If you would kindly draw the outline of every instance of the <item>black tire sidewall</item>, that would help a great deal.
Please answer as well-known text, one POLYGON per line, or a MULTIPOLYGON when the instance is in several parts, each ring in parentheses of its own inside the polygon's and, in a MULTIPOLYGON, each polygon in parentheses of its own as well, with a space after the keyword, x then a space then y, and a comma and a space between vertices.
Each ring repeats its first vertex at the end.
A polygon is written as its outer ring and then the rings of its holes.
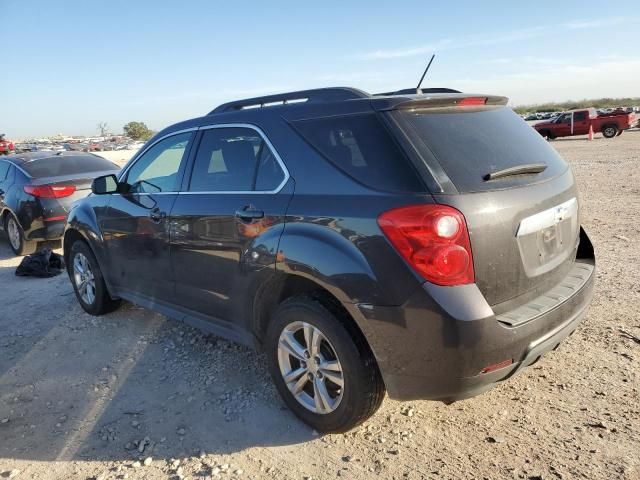
POLYGON ((612 126, 608 125, 610 126, 605 126, 602 130, 603 136, 606 138, 613 138, 617 135, 618 131, 617 127, 612 126), (613 134, 612 135, 608 135, 605 133, 608 129, 612 129, 613 130, 613 134))
POLYGON ((269 327, 265 344, 265 350, 268 360, 269 371, 280 394, 287 405, 300 419, 320 432, 337 432, 344 431, 359 423, 362 407, 371 388, 367 381, 370 375, 366 368, 378 368, 374 365, 366 365, 362 355, 347 329, 333 314, 319 303, 311 300, 291 299, 294 301, 287 301, 278 308, 269 327), (343 396, 339 405, 335 411, 327 414, 317 414, 308 410, 297 401, 286 386, 279 367, 277 350, 280 333, 289 324, 298 321, 306 322, 318 327, 332 345, 341 363, 343 369, 344 389, 343 396))
POLYGON ((108 311, 108 305, 110 298, 105 285, 100 268, 94 255, 89 246, 84 241, 78 240, 72 244, 70 251, 67 267, 67 271, 77 299, 83 309, 88 313, 92 315, 100 315, 108 311), (91 269, 94 276, 96 298, 92 304, 88 304, 83 301, 79 292, 74 278, 73 269, 73 265, 75 257, 78 253, 82 253, 87 259, 90 264, 91 269))
POLYGON ((25 237, 24 231, 21 226, 20 223, 10 211, 6 216, 3 226, 7 237, 7 241, 10 247, 14 254, 18 256, 22 256, 33 253, 36 249, 37 243, 32 241, 27 241, 25 237), (8 225, 10 221, 14 222, 19 232, 20 244, 19 248, 16 250, 12 244, 9 237, 8 225))

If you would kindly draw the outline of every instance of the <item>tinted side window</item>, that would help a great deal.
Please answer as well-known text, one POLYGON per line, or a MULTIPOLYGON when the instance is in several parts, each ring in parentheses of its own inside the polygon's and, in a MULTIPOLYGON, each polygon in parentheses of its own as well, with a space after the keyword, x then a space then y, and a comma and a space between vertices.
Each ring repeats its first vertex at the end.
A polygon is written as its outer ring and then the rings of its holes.
POLYGON ((261 136, 255 131, 248 128, 230 127, 204 130, 196 156, 190 182, 189 191, 236 192, 259 190, 273 190, 284 180, 284 173, 277 162, 273 153, 261 136))
POLYGON ((9 163, 4 161, 0 161, 0 182, 4 181, 7 177, 10 165, 9 163))
POLYGON ((282 183, 285 177, 285 174, 276 159, 273 153, 266 143, 267 142, 263 142, 258 153, 258 169, 255 186, 255 190, 260 191, 273 191, 282 183))
POLYGON ((576 112, 574 115, 574 122, 587 120, 586 119, 586 112, 576 112))
POLYGON ((353 115, 330 117, 292 122, 294 126, 307 142, 340 169, 358 181, 370 187, 382 190, 409 191, 425 191, 413 168, 374 113, 353 115))
POLYGON ((126 183, 132 186, 130 191, 134 193, 152 193, 177 191, 178 172, 183 161, 189 145, 193 136, 191 132, 171 136, 160 141, 153 146, 140 157, 136 161, 127 173, 126 183))

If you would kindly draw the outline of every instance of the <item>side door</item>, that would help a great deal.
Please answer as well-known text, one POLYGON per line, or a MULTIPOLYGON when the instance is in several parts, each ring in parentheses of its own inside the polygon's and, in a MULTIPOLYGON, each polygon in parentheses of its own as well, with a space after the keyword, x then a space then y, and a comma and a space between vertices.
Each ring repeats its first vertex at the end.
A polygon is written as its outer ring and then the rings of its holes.
MULTIPOLYGON (((0 213, 2 213, 6 207, 5 204, 5 198, 10 186, 12 182, 12 178, 11 171, 12 167, 10 163, 6 161, 0 160, 0 213)), ((2 224, 1 227, 5 227, 2 224)))
POLYGON ((556 137, 563 137, 571 135, 572 119, 572 113, 565 113, 560 116, 557 120, 553 129, 553 133, 554 133, 556 137))
POLYGON ((284 164, 264 134, 252 125, 217 125, 202 128, 199 134, 199 145, 193 160, 189 178, 185 178, 184 189, 178 196, 171 214, 171 258, 176 286, 176 301, 194 315, 218 324, 223 328, 245 331, 240 323, 251 306, 254 288, 275 273, 275 262, 279 238, 283 228, 286 210, 293 191, 293 183, 284 164))
POLYGON ((99 219, 104 240, 110 279, 117 289, 152 300, 166 300, 171 298, 174 288, 169 253, 169 229, 167 221, 177 195, 194 135, 194 130, 171 135, 160 139, 139 156, 121 175, 119 179, 121 193, 113 195, 103 216, 99 219))
POLYGON ((585 135, 589 133, 589 129, 590 121, 589 116, 587 111, 579 111, 573 113, 573 135, 585 135))

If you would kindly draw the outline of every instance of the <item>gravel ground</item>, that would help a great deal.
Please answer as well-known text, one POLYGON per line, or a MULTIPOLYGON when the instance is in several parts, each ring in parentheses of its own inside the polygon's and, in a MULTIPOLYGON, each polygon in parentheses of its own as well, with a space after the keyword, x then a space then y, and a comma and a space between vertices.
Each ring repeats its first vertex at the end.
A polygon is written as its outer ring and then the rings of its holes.
POLYGON ((640 228, 637 217, 640 210, 640 131, 631 131, 609 141, 598 136, 592 143, 580 138, 553 141, 552 145, 572 164, 581 189, 583 222, 597 249, 599 272, 594 300, 584 324, 558 349, 512 380, 479 397, 450 405, 423 401, 400 403, 386 399, 376 416, 349 434, 320 436, 298 421, 282 404, 268 378, 263 357, 250 350, 166 320, 163 316, 129 305, 99 320, 81 312, 65 275, 45 280, 13 277, 18 260, 11 256, 2 233, 0 254, 0 478, 39 479, 302 478, 409 479, 425 478, 498 479, 640 479, 640 403, 638 362, 640 358, 640 228))

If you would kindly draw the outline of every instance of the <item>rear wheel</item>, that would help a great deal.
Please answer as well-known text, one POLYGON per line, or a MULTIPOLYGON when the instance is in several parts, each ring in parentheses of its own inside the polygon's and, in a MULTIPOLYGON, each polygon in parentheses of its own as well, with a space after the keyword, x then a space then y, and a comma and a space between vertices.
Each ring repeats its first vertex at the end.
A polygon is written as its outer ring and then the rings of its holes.
POLYGON ((120 305, 120 301, 112 299, 107 290, 102 273, 93 253, 87 244, 84 241, 78 240, 72 244, 69 257, 69 261, 67 265, 67 270, 77 298, 82 308, 89 314, 98 316, 114 310, 120 305))
POLYGON ((603 127, 602 132, 603 136, 606 138, 611 138, 615 137, 618 133, 618 127, 615 125, 607 125, 603 127))
POLYGON ((374 358, 366 342, 342 316, 341 312, 335 311, 311 296, 305 295, 286 300, 276 311, 269 327, 265 344, 270 371, 279 392, 290 409, 303 421, 320 432, 344 432, 361 423, 375 413, 384 398, 385 388, 374 358))
POLYGON ((35 252, 37 248, 38 242, 31 240, 27 240, 24 232, 16 218, 10 213, 6 215, 4 225, 5 232, 7 236, 9 244, 15 254, 20 256, 29 255, 35 252))

